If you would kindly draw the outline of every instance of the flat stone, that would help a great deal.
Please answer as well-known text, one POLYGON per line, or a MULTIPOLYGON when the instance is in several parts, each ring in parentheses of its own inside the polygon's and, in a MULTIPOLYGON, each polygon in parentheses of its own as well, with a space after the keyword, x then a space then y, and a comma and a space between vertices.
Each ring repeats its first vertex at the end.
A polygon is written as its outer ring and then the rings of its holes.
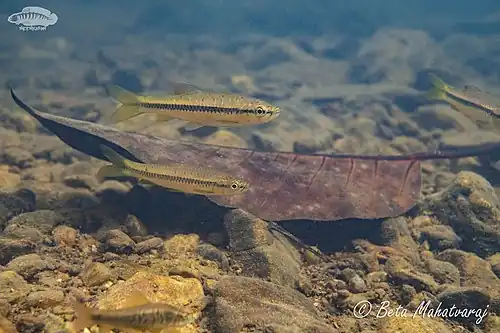
POLYGON ((229 333, 240 332, 250 329, 255 332, 277 332, 284 333, 301 332, 334 333, 338 331, 324 323, 313 305, 304 295, 293 289, 255 278, 232 276, 224 276, 215 287, 214 321, 215 331, 221 333, 229 333))

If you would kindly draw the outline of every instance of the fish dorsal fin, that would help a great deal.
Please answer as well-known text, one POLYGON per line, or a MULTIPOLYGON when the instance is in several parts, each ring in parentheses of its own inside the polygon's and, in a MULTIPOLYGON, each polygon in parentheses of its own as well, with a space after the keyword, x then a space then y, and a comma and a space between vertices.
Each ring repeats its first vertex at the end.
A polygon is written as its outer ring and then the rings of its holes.
POLYGON ((203 92, 202 91, 202 90, 190 84, 182 82, 171 82, 173 90, 174 95, 194 94, 203 92))
POLYGON ((143 293, 136 289, 134 289, 131 293, 127 299, 123 304, 123 308, 127 308, 139 306, 151 303, 151 302, 143 293))

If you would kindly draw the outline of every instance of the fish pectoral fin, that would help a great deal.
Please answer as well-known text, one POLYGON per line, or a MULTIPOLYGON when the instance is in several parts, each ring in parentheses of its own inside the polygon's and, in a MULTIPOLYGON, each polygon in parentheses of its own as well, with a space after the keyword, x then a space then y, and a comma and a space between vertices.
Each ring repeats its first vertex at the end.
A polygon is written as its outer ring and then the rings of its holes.
POLYGON ((157 185, 147 180, 143 179, 139 179, 138 182, 140 185, 141 186, 147 189, 151 189, 153 187, 157 185))
POLYGON ((173 91, 175 95, 190 94, 200 93, 203 91, 193 85, 182 82, 171 82, 171 83, 173 87, 173 91))
POLYGON ((113 165, 106 165, 108 166, 104 166, 99 169, 96 175, 96 179, 101 183, 107 178, 113 178, 126 176, 123 169, 115 166, 113 165))
POLYGON ((123 308, 125 308, 134 307, 151 303, 149 299, 140 291, 136 289, 134 289, 127 298, 127 299, 123 304, 123 308))
POLYGON ((447 101, 447 97, 446 92, 436 87, 432 89, 425 93, 425 97, 430 100, 440 100, 447 101))
POLYGON ((200 128, 205 126, 205 125, 193 123, 189 123, 187 124, 183 127, 183 128, 188 131, 192 131, 200 128))

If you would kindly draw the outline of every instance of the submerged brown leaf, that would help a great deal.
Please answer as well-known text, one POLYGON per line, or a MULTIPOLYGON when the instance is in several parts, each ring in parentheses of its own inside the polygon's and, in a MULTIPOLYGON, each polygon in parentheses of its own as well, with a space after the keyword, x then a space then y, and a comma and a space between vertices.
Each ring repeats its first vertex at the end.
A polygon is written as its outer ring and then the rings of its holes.
POLYGON ((420 163, 416 158, 400 156, 334 156, 298 154, 286 152, 259 152, 250 150, 171 140, 137 133, 121 131, 108 126, 52 115, 34 110, 23 102, 11 91, 12 97, 18 105, 38 120, 49 130, 70 146, 86 154, 106 161, 99 148, 100 143, 108 145, 130 159, 146 163, 168 164, 173 162, 212 167, 246 179, 251 182, 251 189, 243 195, 224 197, 209 197, 217 204, 230 207, 238 207, 267 220, 292 220, 296 219, 327 220, 336 220, 348 218, 378 218, 396 216, 410 209, 419 197, 421 185, 420 163))

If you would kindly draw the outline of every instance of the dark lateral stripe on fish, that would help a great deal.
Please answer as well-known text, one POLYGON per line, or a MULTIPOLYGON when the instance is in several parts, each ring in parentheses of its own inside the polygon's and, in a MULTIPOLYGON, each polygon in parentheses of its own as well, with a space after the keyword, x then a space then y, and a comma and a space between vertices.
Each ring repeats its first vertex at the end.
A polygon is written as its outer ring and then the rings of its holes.
POLYGON ((140 175, 152 178, 162 179, 182 184, 191 184, 204 186, 208 187, 212 186, 217 187, 225 187, 224 185, 214 181, 209 181, 198 179, 186 177, 178 176, 174 176, 166 174, 157 173, 146 171, 129 168, 131 170, 140 174, 140 175))
MULTIPOLYGON (((218 107, 213 106, 193 105, 180 104, 158 103, 139 103, 138 105, 141 107, 152 109, 180 110, 191 112, 199 112, 216 113, 239 114, 255 114, 258 112, 254 109, 242 109, 238 108, 218 107)), ((265 111, 265 114, 272 114, 272 111, 265 111)))

